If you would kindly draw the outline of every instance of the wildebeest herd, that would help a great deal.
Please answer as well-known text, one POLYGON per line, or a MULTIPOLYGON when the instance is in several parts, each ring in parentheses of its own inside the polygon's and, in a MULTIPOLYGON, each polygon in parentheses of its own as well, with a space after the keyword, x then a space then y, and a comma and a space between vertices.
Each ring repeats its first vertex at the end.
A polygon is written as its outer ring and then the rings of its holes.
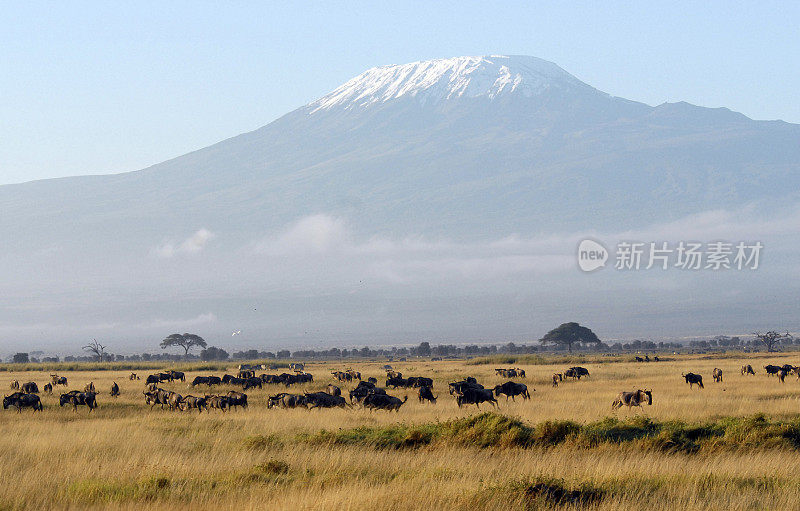
MULTIPOLYGON (((159 387, 163 383, 186 382, 186 374, 180 371, 170 370, 149 375, 145 379, 144 401, 152 409, 157 406, 175 411, 195 410, 199 412, 217 410, 224 412, 239 408, 248 409, 248 389, 263 389, 265 385, 282 385, 288 388, 293 385, 314 382, 314 376, 304 371, 304 365, 296 364, 293 373, 269 374, 256 375, 256 369, 267 366, 240 366, 238 374, 196 376, 187 386, 191 388, 205 387, 209 390, 216 386, 224 385, 241 387, 242 391, 215 394, 203 392, 202 396, 186 395, 159 387)), ((439 396, 433 393, 433 378, 422 376, 405 376, 386 365, 385 387, 378 386, 378 379, 371 377, 362 381, 361 373, 352 369, 331 372, 333 378, 340 382, 359 382, 344 395, 340 387, 330 383, 323 391, 297 393, 281 392, 267 397, 267 408, 303 408, 308 409, 361 407, 370 410, 398 411, 407 402, 408 396, 401 398, 387 393, 387 389, 415 389, 419 402, 436 403, 439 396)), ((514 402, 518 396, 524 401, 531 399, 531 391, 526 384, 510 380, 487 389, 472 376, 448 384, 448 390, 458 406, 488 404, 498 406, 497 398, 502 395, 514 402)), ((3 399, 3 409, 14 408, 20 413, 24 407, 41 412, 43 408, 37 383, 13 380, 9 386, 14 392, 3 399)), ((71 405, 75 411, 81 406, 86 406, 89 412, 98 407, 97 397, 98 393, 93 382, 89 382, 80 390, 72 390, 59 396, 59 406, 71 405)), ((652 391, 638 389, 632 392, 621 392, 612 403, 612 409, 640 407, 644 404, 652 405, 652 391)), ((552 376, 553 387, 568 379, 577 380, 591 376, 586 368, 574 366, 552 376)), ((800 380, 800 366, 767 364, 764 368, 767 375, 776 376, 781 383, 788 374, 795 374, 800 380)), ((526 378, 525 370, 517 368, 495 368, 496 375, 508 378, 526 378)), ((55 387, 68 385, 67 378, 51 373, 51 381, 43 385, 43 391, 50 395, 55 387)), ((690 387, 704 388, 702 375, 690 372, 680 374, 690 387)), ((716 383, 723 382, 723 370, 714 367, 711 376, 716 383)), ((741 367, 741 376, 756 375, 753 367, 749 364, 741 367)), ((109 396, 118 397, 121 393, 119 384, 112 382, 109 396)), ((129 379, 133 381, 140 380, 134 372, 129 379)))

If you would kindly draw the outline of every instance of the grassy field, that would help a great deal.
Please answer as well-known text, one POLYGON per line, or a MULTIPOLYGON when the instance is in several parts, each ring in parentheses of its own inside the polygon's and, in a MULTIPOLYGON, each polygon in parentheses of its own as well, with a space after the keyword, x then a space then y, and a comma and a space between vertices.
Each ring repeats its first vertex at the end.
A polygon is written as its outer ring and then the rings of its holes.
MULTIPOLYGON (((498 410, 487 406, 458 408, 447 390, 447 383, 471 374, 487 387, 506 381, 494 375, 494 365, 460 361, 392 363, 403 374, 434 377, 437 404, 419 404, 413 391, 397 390, 388 393, 410 399, 397 413, 371 412, 362 409, 308 410, 266 409, 266 396, 284 390, 277 385, 249 391, 249 410, 205 413, 172 412, 144 406, 142 381, 128 381, 129 371, 119 368, 63 371, 73 390, 92 380, 100 393, 96 412, 58 407, 58 390, 51 396, 43 394, 44 413, 4 411, 0 414, 0 453, 6 482, 0 488, 0 509, 240 509, 553 509, 736 509, 797 508, 800 495, 800 381, 792 375, 783 384, 763 373, 763 364, 800 363, 800 354, 737 358, 679 357, 660 363, 638 363, 598 358, 582 362, 592 377, 551 387, 551 375, 568 367, 539 359, 519 360, 516 365, 526 370, 532 400, 508 402, 501 396, 498 410), (640 388, 653 390, 653 405, 639 411, 611 410, 611 402, 620 391, 640 388), (690 389, 680 376, 687 371, 703 374, 705 390, 690 389), (715 384, 710 376, 714 366, 724 369, 724 382, 715 384), (751 362, 758 375, 740 376, 739 367, 751 362), (122 397, 109 397, 112 380, 121 385, 122 397)), ((329 371, 351 367, 384 382, 383 361, 348 364, 309 364, 306 369, 317 381, 294 388, 290 392, 320 390, 333 381, 329 371)), ((0 383, 36 381, 40 387, 50 379, 45 371, 1 371, 0 383)), ((192 393, 184 382, 161 385, 183 394, 192 393)), ((223 374, 220 370, 188 373, 188 379, 199 374, 223 374)))

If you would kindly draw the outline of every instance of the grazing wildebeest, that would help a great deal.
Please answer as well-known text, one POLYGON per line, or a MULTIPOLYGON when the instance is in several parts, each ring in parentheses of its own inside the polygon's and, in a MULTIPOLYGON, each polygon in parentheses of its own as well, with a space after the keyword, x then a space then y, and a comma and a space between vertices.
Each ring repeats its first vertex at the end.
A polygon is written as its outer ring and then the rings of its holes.
POLYGON ((786 376, 787 375, 793 372, 797 371, 798 367, 793 366, 790 364, 785 364, 780 368, 782 369, 786 372, 786 376))
POLYGON ((333 377, 339 381, 343 382, 348 381, 352 381, 352 375, 342 371, 333 371, 332 373, 333 377))
POLYGON ((714 380, 714 382, 722 382, 723 380, 723 374, 722 370, 718 368, 714 368, 712 372, 712 376, 714 380))
POLYGON ((400 407, 407 401, 408 397, 406 395, 402 401, 396 397, 385 394, 373 394, 375 393, 366 395, 363 401, 363 405, 371 411, 374 409, 380 409, 398 412, 400 407))
POLYGON ((185 373, 184 373, 180 371, 171 370, 167 372, 170 374, 173 380, 179 380, 183 382, 185 382, 185 373))
POLYGON ((565 377, 569 377, 580 380, 581 377, 585 376, 589 376, 589 371, 582 367, 576 366, 568 369, 563 373, 565 377))
POLYGON ((243 409, 248 407, 247 395, 243 393, 234 391, 229 391, 225 397, 227 397, 229 407, 235 408, 241 406, 243 409))
POLYGON ((162 410, 165 405, 169 405, 169 399, 173 392, 158 388, 153 389, 148 391, 144 391, 145 399, 146 403, 151 406, 151 410, 157 404, 161 405, 162 410))
POLYGON ((775 375, 776 375, 781 368, 782 367, 778 366, 769 364, 765 366, 764 367, 764 368, 768 376, 775 375))
POLYGON ((785 378, 788 373, 785 369, 781 368, 777 373, 778 380, 782 383, 784 383, 785 378))
POLYGON ((638 362, 644 362, 644 359, 642 357, 636 356, 635 357, 635 361, 638 362))
POLYGON ((199 413, 202 413, 203 409, 207 409, 206 401, 205 398, 188 395, 184 396, 181 402, 181 410, 185 411, 191 409, 197 409, 199 413))
POLYGON ((361 380, 361 373, 352 369, 347 369, 347 373, 351 376, 352 380, 361 380))
POLYGON ((654 356, 654 360, 655 362, 659 362, 660 360, 658 356, 654 356))
POLYGON ((335 396, 341 396, 341 389, 335 385, 329 384, 326 390, 328 394, 335 396))
POLYGON ((648 405, 652 405, 652 391, 648 390, 638 390, 634 392, 621 392, 612 404, 612 410, 615 409, 620 408, 624 405, 628 406, 629 409, 634 406, 641 407, 641 403, 647 403, 648 405))
POLYGON ((49 394, 51 394, 53 390, 53 385, 50 383, 48 383, 43 386, 43 392, 45 392, 49 394))
POLYGON ((8 396, 5 396, 3 402, 3 409, 7 409, 11 406, 17 408, 18 413, 21 413, 22 408, 32 408, 33 412, 38 411, 42 411, 43 409, 39 396, 33 394, 20 392, 16 392, 8 396))
POLYGON ((436 402, 437 398, 433 395, 431 387, 425 386, 420 386, 418 392, 418 399, 421 403, 426 400, 432 403, 436 402))
POLYGON ((55 386, 60 385, 67 386, 67 379, 68 378, 59 376, 56 374, 51 374, 50 376, 52 385, 55 386))
POLYGON ((145 382, 145 385, 157 384, 160 383, 160 379, 158 375, 148 375, 145 382))
POLYGON ((560 381, 562 381, 562 376, 560 373, 556 373, 552 375, 552 385, 553 387, 557 387, 560 381))
POLYGON ((80 405, 84 405, 88 407, 89 413, 98 406, 96 400, 96 394, 93 392, 84 392, 73 391, 61 395, 59 404, 62 406, 68 403, 73 405, 73 410, 77 412, 77 407, 80 405))
POLYGON ((500 394, 506 394, 507 401, 510 396, 513 402, 516 395, 522 395, 524 400, 530 399, 530 395, 527 386, 524 384, 509 381, 494 387, 494 394, 499 397, 500 394))
POLYGON ((164 382, 173 382, 174 378, 172 374, 168 372, 166 373, 158 373, 157 375, 159 379, 159 383, 164 382))
POLYGON ((290 363, 289 365, 289 369, 293 371, 303 371, 305 367, 303 363, 290 363))
POLYGON ((237 374, 237 377, 243 379, 247 379, 255 377, 255 371, 251 369, 240 369, 237 374))
POLYGON ((94 382, 90 382, 86 384, 84 388, 84 392, 90 392, 95 393, 96 391, 95 387, 93 383, 94 382))
POLYGON ((362 403, 365 397, 370 394, 386 394, 385 390, 377 387, 369 382, 361 381, 349 394, 350 402, 362 403))
POLYGON ((118 385, 116 382, 112 382, 111 390, 110 395, 113 397, 118 397, 120 394, 120 390, 118 385))
POLYGON ((493 395, 492 390, 486 389, 478 389, 473 387, 463 388, 463 393, 456 396, 458 406, 461 407, 465 404, 475 404, 479 409, 479 404, 483 402, 490 402, 493 406, 497 406, 497 402, 493 395))
POLYGON ((497 375, 501 376, 505 378, 513 378, 518 376, 518 371, 515 369, 510 369, 496 368, 495 370, 497 375))
POLYGON ((696 383, 700 388, 704 388, 701 375, 689 372, 689 373, 682 374, 682 376, 690 386, 690 389, 696 383))
POLYGON ((402 373, 389 369, 391 370, 387 370, 387 375, 386 373, 387 378, 402 378, 402 373))
POLYGON ((289 408, 306 407, 305 395, 301 395, 285 393, 281 393, 269 397, 267 405, 268 408, 278 407, 283 408, 289 408))
POLYGON ((36 383, 34 382, 29 382, 22 384, 20 388, 21 392, 25 394, 37 394, 39 393, 39 389, 36 383))
POLYGON ((20 388, 20 384, 18 380, 12 380, 10 386, 11 389, 13 390, 17 390, 20 388))
POLYGON ((745 374, 755 375, 752 365, 748 364, 742 366, 741 371, 741 375, 747 375, 745 374))
POLYGON ((377 385, 378 379, 374 377, 369 377, 367 380, 367 382, 374 384, 372 385, 377 385))
POLYGON ((135 373, 131 373, 129 377, 129 380, 133 381, 138 380, 140 379, 138 375, 135 373))
POLYGON ((182 410, 181 405, 183 398, 180 394, 174 392, 170 392, 167 402, 168 406, 171 411, 182 410))

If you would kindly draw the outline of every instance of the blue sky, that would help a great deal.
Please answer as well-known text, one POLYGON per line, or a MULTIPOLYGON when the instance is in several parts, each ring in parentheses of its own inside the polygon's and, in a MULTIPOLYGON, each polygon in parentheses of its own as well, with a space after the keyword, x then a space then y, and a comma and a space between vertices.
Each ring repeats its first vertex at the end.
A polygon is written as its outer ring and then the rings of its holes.
POLYGON ((125 5, 116 2, 0 3, 3 11, 0 27, 0 184, 52 177, 135 170, 259 127, 323 94, 369 67, 441 57, 488 54, 528 54, 551 60, 584 81, 611 94, 651 104, 683 100, 705 106, 726 106, 756 119, 779 119, 800 123, 799 4, 791 2, 584 2, 492 2, 453 2, 167 2, 138 2, 125 5))

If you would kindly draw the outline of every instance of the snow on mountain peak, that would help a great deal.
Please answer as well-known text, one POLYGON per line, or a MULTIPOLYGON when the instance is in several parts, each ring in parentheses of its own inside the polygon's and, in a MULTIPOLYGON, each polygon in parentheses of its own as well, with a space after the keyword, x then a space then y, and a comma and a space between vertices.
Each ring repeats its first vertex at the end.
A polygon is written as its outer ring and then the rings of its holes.
POLYGON ((415 97, 424 103, 441 101, 458 97, 485 97, 494 98, 502 94, 517 92, 527 96, 534 96, 550 88, 589 87, 553 63, 535 57, 493 55, 489 56, 461 57, 415 62, 406 64, 375 67, 350 80, 328 94, 310 104, 310 113, 335 107, 349 108, 384 102, 405 96, 415 97))

